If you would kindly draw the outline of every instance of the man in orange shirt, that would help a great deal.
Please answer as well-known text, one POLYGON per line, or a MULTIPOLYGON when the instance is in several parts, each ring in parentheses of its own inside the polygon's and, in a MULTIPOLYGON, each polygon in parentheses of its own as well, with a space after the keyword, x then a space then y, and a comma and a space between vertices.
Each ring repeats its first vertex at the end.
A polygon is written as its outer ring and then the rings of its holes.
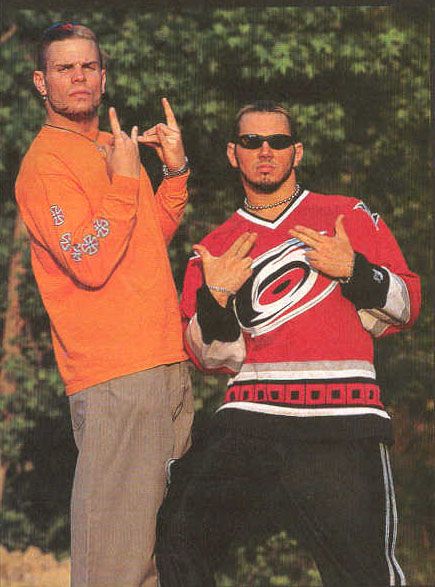
POLYGON ((189 445, 193 408, 190 384, 185 362, 177 297, 166 248, 181 219, 187 196, 188 167, 179 128, 167 99, 161 100, 167 120, 140 135, 136 126, 129 136, 121 130, 114 108, 109 111, 112 134, 99 131, 98 107, 105 87, 106 74, 97 40, 91 29, 75 23, 59 23, 44 31, 33 81, 46 107, 46 121, 22 162, 16 186, 17 202, 31 238, 32 267, 50 320, 54 352, 69 397, 74 435, 79 452, 72 496, 72 587, 149 587, 157 585, 153 559, 156 513, 164 495, 166 461, 181 456, 189 445), (164 178, 156 194, 140 162, 138 142, 155 148, 162 161, 164 178))

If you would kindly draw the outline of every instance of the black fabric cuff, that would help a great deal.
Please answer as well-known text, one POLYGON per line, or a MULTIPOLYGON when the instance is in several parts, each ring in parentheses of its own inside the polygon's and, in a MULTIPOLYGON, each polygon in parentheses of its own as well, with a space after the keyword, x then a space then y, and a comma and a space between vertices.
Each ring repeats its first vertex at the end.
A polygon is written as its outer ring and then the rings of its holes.
POLYGON ((390 278, 388 272, 380 266, 371 263, 360 253, 356 252, 353 273, 348 283, 342 283, 341 286, 343 296, 353 303, 358 310, 361 309, 381 308, 385 306, 390 282, 390 278))
POLYGON ((238 323, 232 307, 232 303, 233 297, 231 296, 228 300, 227 306, 224 308, 217 302, 206 285, 205 283, 201 288, 197 290, 197 318, 202 333, 202 337, 205 344, 210 344, 215 340, 223 342, 234 342, 240 337, 240 327, 238 323))

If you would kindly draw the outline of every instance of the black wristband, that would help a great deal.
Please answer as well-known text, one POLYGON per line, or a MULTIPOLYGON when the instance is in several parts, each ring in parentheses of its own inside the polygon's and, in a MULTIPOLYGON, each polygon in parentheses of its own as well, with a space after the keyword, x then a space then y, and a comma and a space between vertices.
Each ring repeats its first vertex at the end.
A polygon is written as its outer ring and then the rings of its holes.
POLYGON ((341 288, 343 296, 353 303, 358 310, 361 309, 381 308, 385 306, 387 295, 389 288, 390 278, 387 270, 380 266, 371 263, 360 253, 356 252, 353 273, 349 281, 345 283, 341 283, 341 288))
POLYGON ((206 285, 204 284, 201 288, 197 290, 197 318, 202 333, 202 337, 205 344, 210 344, 215 340, 223 342, 234 342, 240 337, 240 327, 237 321, 232 305, 233 296, 230 297, 225 308, 220 305, 215 299, 206 285))

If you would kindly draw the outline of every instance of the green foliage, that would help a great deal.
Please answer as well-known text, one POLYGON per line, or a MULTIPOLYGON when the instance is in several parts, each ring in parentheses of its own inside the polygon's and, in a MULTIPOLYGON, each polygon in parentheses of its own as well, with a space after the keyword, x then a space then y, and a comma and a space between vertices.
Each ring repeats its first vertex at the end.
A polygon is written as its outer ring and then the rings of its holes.
POLYGON ((233 578, 229 575, 223 574, 218 577, 219 587, 237 587, 242 585, 248 587, 290 587, 294 586, 317 587, 321 585, 320 575, 310 559, 299 548, 295 540, 289 538, 285 532, 280 533, 264 541, 261 546, 257 547, 254 540, 251 545, 241 547, 236 553, 237 576, 233 578))
MULTIPOLYGON (((44 114, 30 83, 33 66, 33 46, 39 32, 54 21, 70 17, 88 24, 99 34, 108 61, 108 92, 105 105, 116 105, 125 128, 137 123, 144 129, 163 119, 159 98, 168 95, 182 125, 185 144, 192 165, 191 196, 184 223, 171 245, 170 256, 179 288, 191 246, 229 215, 241 201, 240 183, 225 158, 226 143, 231 137, 233 116, 240 106, 256 98, 274 98, 292 108, 297 132, 305 147, 304 161, 298 177, 304 185, 320 192, 342 193, 364 199, 372 209, 379 211, 395 233, 412 268, 423 275, 423 300, 429 308, 430 227, 429 122, 429 11, 421 7, 417 11, 387 7, 288 7, 160 10, 153 12, 125 7, 120 8, 112 5, 102 9, 28 10, 9 9, 3 23, 3 32, 15 23, 17 30, 0 48, 2 86, 0 150, 2 154, 0 217, 0 275, 6 283, 15 214, 12 189, 20 160, 41 123, 44 114)), ((0 412, 10 416, 0 424, 4 453, 10 464, 6 490, 4 539, 9 547, 22 547, 31 543, 59 551, 67 548, 67 503, 75 456, 63 392, 53 361, 47 321, 26 259, 26 272, 19 291, 25 325, 19 358, 7 368, 17 383, 17 394, 1 400, 0 412)), ((406 526, 416 515, 419 530, 429 536, 433 529, 427 521, 430 479, 427 449, 422 447, 430 429, 433 352, 432 319, 426 308, 414 331, 381 342, 377 354, 379 373, 389 406, 399 414, 404 411, 417 432, 412 437, 405 426, 400 434, 413 440, 412 448, 399 448, 396 456, 400 495, 406 526)), ((238 576, 222 575, 220 585, 290 585, 318 585, 318 578, 291 540, 281 535, 264 542, 260 549, 244 547, 237 555, 238 576)), ((198 430, 204 427, 222 397, 223 379, 194 374, 198 430)), ((408 539, 403 549, 415 585, 428 581, 420 555, 427 551, 428 537, 418 554, 408 539)), ((142 155, 154 183, 159 182, 160 166, 153 152, 142 155)), ((7 292, 1 291, 0 312, 4 315, 7 292)), ((101 111, 103 126, 107 127, 107 115, 105 106, 101 111)))

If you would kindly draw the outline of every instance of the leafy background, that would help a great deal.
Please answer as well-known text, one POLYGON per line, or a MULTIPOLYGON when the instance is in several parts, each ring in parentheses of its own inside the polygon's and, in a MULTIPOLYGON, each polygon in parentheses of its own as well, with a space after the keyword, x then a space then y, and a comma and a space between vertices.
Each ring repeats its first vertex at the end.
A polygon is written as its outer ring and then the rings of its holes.
MULTIPOLYGON (((10 550, 36 545, 61 557, 68 554, 68 503, 76 454, 63 389, 54 364, 47 320, 29 267, 28 244, 17 217, 12 189, 20 161, 43 120, 43 110, 31 86, 34 47, 41 30, 58 20, 77 19, 92 27, 100 37, 107 58, 109 75, 108 92, 101 114, 102 128, 107 128, 107 105, 116 105, 126 129, 137 123, 145 129, 163 118, 158 98, 168 95, 182 126, 186 148, 193 168, 190 203, 182 226, 171 246, 170 255, 179 288, 190 246, 228 216, 242 201, 238 180, 225 159, 225 144, 231 136, 233 116, 240 106, 256 98, 275 98, 291 108, 306 152, 298 177, 303 186, 322 192, 340 193, 363 198, 373 210, 380 212, 395 234, 411 266, 423 279, 423 311, 415 330, 381 341, 377 354, 377 366, 386 402, 396 421, 396 442, 393 453, 401 521, 398 551, 412 585, 430 585, 433 581, 433 459, 430 449, 434 436, 434 402, 431 396, 433 364, 433 329, 429 307, 431 254, 430 99, 430 7, 422 2, 417 9, 403 6, 341 7, 260 7, 169 6, 147 10, 127 2, 122 6, 113 5, 53 10, 43 3, 38 9, 11 7, 4 13, 0 37, 0 65, 2 70, 1 131, 0 273, 1 277, 0 322, 2 337, 0 413, 1 417, 3 512, 2 541, 10 550)), ((312 586, 321 584, 314 565, 292 538, 282 534, 266 539, 253 535, 251 543, 238 550, 219 575, 219 586, 312 586)), ((221 399, 224 381, 194 373, 197 416, 196 430, 205 425, 221 399)), ((153 153, 143 152, 143 160, 156 186, 160 180, 160 166, 153 153)))

